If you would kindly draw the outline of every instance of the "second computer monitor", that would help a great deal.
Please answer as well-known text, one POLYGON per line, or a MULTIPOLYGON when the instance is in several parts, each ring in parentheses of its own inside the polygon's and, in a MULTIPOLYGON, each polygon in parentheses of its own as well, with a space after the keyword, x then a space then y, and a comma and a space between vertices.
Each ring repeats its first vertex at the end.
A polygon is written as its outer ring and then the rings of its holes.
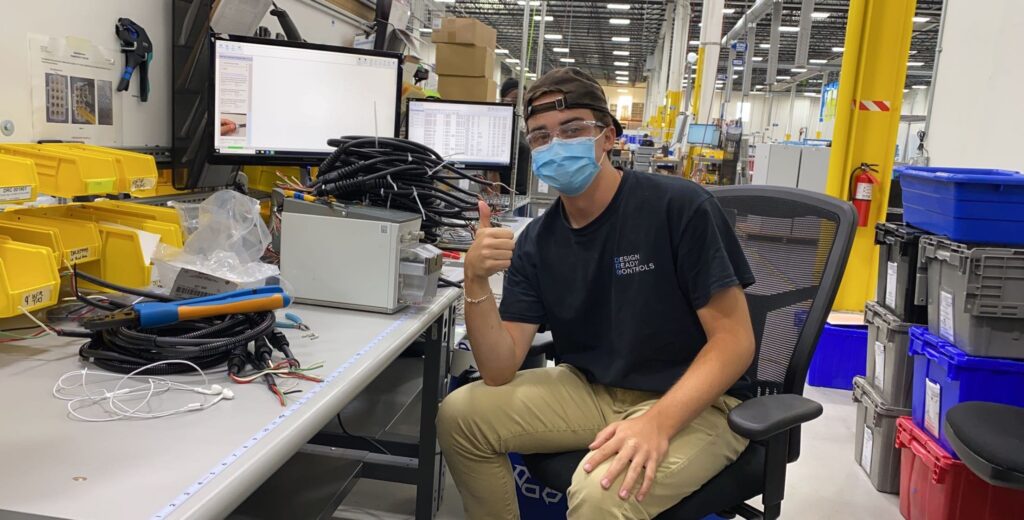
POLYGON ((411 99, 408 104, 407 127, 407 138, 431 148, 450 161, 468 169, 504 170, 511 168, 514 148, 515 113, 513 104, 411 99))
POLYGON ((713 124, 691 124, 688 129, 687 134, 687 143, 692 145, 713 146, 718 146, 720 141, 720 130, 718 126, 713 124))

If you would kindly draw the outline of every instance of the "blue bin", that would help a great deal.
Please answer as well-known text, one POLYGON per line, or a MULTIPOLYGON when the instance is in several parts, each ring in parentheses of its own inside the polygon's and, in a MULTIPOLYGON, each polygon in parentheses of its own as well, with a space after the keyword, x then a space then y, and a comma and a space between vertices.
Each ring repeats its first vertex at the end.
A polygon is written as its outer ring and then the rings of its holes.
POLYGON ((914 374, 912 408, 912 415, 915 425, 932 435, 948 453, 956 455, 946 438, 942 427, 946 414, 950 408, 962 402, 975 401, 991 402, 1024 407, 1024 361, 1019 361, 969 356, 951 343, 929 333, 927 327, 911 327, 910 332, 910 342, 908 353, 914 357, 914 374))
POLYGON ((1024 175, 1013 171, 985 169, 904 166, 894 169, 899 174, 902 191, 905 222, 935 234, 948 236, 955 241, 979 244, 1024 245, 1024 175))
POLYGON ((867 325, 835 325, 826 323, 818 342, 808 370, 807 383, 812 386, 849 390, 853 390, 853 377, 864 376, 866 372, 867 325))

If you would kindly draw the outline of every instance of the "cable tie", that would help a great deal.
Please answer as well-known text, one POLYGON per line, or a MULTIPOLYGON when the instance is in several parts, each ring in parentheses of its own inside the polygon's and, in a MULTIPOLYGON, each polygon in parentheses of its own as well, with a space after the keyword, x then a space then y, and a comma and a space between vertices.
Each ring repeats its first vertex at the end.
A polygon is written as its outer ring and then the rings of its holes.
POLYGON ((417 191, 415 186, 412 186, 413 197, 416 201, 421 213, 422 220, 425 221, 427 220, 425 211, 420 200, 419 200, 417 191))

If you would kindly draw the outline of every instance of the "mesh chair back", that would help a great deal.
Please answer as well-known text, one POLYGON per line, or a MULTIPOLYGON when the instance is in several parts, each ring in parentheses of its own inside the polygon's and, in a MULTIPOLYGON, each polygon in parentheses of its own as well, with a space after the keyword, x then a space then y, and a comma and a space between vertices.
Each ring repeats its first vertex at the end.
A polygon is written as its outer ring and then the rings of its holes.
POLYGON ((711 190, 730 218, 756 280, 746 291, 758 350, 749 374, 756 383, 758 395, 782 393, 802 393, 808 367, 820 334, 837 292, 852 242, 856 220, 854 210, 850 204, 831 197, 798 189, 768 186, 727 186, 711 190))

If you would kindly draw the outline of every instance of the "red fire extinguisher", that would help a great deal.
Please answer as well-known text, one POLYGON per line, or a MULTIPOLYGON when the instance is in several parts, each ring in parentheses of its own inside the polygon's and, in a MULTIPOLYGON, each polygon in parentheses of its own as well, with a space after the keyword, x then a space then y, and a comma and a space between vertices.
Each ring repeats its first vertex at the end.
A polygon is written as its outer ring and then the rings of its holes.
POLYGON ((850 198, 858 214, 858 227, 868 227, 873 197, 874 186, 879 183, 877 179, 871 172, 878 173, 876 168, 877 164, 861 163, 851 174, 850 198))

